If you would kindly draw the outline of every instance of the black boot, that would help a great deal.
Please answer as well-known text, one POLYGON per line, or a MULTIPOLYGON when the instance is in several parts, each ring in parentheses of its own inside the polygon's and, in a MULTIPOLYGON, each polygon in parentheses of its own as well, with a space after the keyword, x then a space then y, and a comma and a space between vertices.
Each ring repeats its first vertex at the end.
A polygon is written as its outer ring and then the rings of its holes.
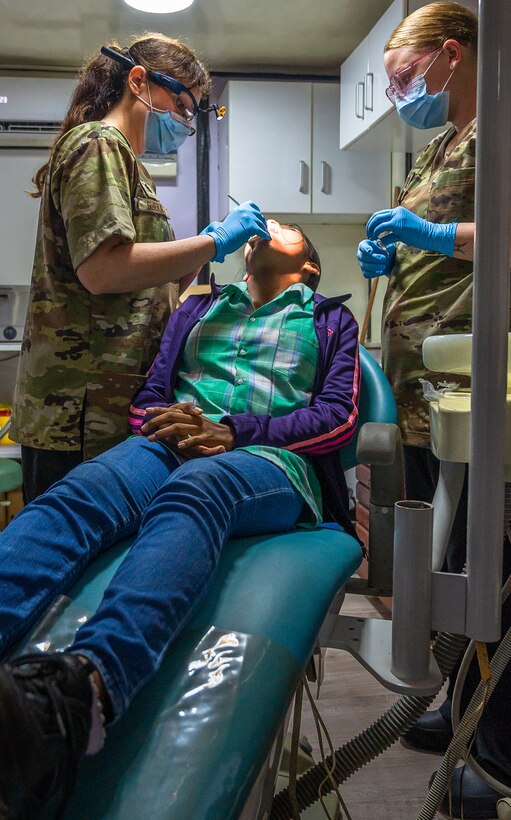
MULTIPOLYGON (((451 780, 451 795, 452 817, 467 820, 494 820, 498 817, 496 807, 497 802, 502 796, 468 766, 462 766, 454 770, 451 780)), ((449 795, 446 791, 440 807, 441 811, 449 817, 449 795)), ((429 783, 431 787, 436 771, 430 779, 429 783)))
POLYGON ((425 712, 407 732, 402 736, 407 745, 419 750, 438 752, 445 753, 453 736, 451 721, 445 718, 440 710, 425 712))
POLYGON ((55 797, 60 804, 60 813, 74 788, 79 763, 87 747, 91 722, 92 689, 89 676, 94 667, 88 661, 85 665, 77 656, 67 653, 24 655, 0 667, 0 816, 14 820, 33 816, 34 812, 55 797))

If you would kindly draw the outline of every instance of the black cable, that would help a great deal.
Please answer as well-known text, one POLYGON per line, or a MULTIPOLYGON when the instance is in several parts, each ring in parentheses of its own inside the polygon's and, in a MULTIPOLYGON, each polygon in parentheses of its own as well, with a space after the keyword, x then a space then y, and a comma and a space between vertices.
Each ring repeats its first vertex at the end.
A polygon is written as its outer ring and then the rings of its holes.
MULTIPOLYGON (((210 223, 210 166, 209 161, 210 143, 209 116, 200 115, 197 117, 196 150, 197 202, 197 234, 210 223)), ((210 265, 208 261, 201 269, 197 278, 197 284, 208 284, 210 277, 210 265)), ((210 104, 207 99, 205 105, 210 104)))

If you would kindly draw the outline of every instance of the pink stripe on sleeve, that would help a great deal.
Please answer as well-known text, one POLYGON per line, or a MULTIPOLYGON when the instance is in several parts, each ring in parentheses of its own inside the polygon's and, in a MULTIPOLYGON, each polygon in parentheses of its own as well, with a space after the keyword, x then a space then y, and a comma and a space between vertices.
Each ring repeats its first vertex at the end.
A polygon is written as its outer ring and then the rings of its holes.
POLYGON ((357 402, 360 385, 360 370, 358 350, 357 350, 355 369, 354 375, 352 400, 354 407, 352 412, 346 422, 338 427, 314 438, 295 443, 282 449, 292 451, 306 447, 311 447, 314 453, 320 453, 326 450, 331 450, 333 444, 338 443, 339 445, 346 441, 353 435, 356 421, 358 417, 358 409, 357 402), (335 441, 339 436, 339 442, 335 441))

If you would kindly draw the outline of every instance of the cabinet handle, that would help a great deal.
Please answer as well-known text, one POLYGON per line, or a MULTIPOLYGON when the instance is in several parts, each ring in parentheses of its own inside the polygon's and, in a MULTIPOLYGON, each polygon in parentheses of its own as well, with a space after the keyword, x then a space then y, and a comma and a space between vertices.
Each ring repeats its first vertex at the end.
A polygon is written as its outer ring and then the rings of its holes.
POLYGON ((363 81, 358 82, 356 87, 355 108, 355 116, 360 119, 364 119, 364 108, 365 82, 363 81))
POLYGON ((304 161, 300 161, 300 181, 299 192, 304 194, 308 193, 308 164, 304 161))
POLYGON ((329 164, 325 161, 321 161, 321 173, 322 183, 320 191, 324 194, 331 194, 331 179, 330 168, 329 164))
POLYGON ((374 80, 374 76, 373 72, 366 72, 365 89, 365 109, 369 111, 373 111, 373 96, 374 80))

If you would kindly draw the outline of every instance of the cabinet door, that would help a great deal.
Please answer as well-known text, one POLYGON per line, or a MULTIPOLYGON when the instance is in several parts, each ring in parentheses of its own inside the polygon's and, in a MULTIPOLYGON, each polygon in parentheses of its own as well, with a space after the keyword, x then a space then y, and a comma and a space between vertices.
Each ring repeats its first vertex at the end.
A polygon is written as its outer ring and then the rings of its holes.
POLYGON ((348 150, 340 151, 338 145, 339 97, 339 86, 335 83, 314 83, 313 88, 313 125, 312 178, 313 182, 312 209, 314 213, 361 215, 365 218, 374 211, 388 206, 390 193, 390 156, 389 152, 369 153, 348 150))
POLYGON ((362 42, 341 66, 340 75, 340 138, 339 147, 342 149, 348 146, 367 129, 366 117, 367 113, 365 97, 366 85, 366 76, 368 72, 368 38, 365 38, 362 42))
MULTIPOLYGON (((241 202, 248 199, 255 200, 264 212, 280 212, 311 213, 311 82, 229 81, 227 90, 228 110, 221 138, 227 139, 226 151, 220 153, 226 157, 228 193, 241 202)), ((220 209, 226 211, 228 202, 224 202, 220 209)))
POLYGON ((388 80, 383 61, 384 47, 393 31, 401 21, 406 13, 403 4, 403 0, 394 0, 373 28, 368 36, 368 67, 365 82, 366 126, 370 127, 392 111, 394 107, 385 94, 385 89, 388 85, 388 80))
POLYGON ((385 95, 385 89, 388 83, 383 61, 384 47, 391 34, 406 13, 406 0, 394 0, 370 32, 348 59, 341 65, 341 90, 340 149, 347 147, 393 110, 393 106, 385 95))

